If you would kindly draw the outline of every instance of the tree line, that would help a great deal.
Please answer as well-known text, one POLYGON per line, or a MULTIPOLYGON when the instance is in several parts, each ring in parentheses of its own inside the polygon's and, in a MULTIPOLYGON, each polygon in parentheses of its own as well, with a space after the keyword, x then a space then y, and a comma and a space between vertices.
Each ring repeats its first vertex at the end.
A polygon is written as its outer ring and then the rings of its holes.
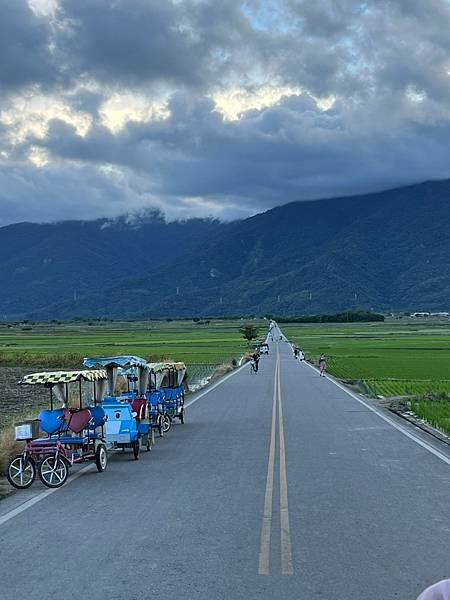
POLYGON ((295 315, 286 316, 266 315, 268 319, 271 318, 280 323, 326 323, 361 322, 381 322, 385 320, 384 315, 377 313, 361 309, 356 310, 351 310, 330 314, 323 314, 307 315, 293 316, 295 315))

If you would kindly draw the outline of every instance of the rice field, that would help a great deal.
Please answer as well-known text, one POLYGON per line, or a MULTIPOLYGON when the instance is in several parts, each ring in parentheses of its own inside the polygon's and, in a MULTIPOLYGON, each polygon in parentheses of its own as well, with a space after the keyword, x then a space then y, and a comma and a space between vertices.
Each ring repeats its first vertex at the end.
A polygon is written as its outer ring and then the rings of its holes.
POLYGON ((374 396, 408 396, 434 394, 439 395, 446 394, 450 395, 450 324, 404 324, 398 322, 328 325, 284 325, 283 329, 287 336, 305 351, 307 359, 315 362, 323 351, 327 357, 327 368, 329 373, 343 380, 360 383, 363 390, 374 396))
POLYGON ((411 409, 417 416, 433 426, 436 427, 448 435, 450 435, 450 402, 446 401, 437 401, 433 402, 422 400, 423 401, 411 402, 411 409))
MULTIPOLYGON (((238 331, 241 321, 217 320, 209 322, 188 321, 95 322, 51 324, 47 323, 19 325, 12 327, 0 324, 0 364, 15 365, 34 364, 54 366, 76 363, 85 356, 102 356, 125 354, 134 354, 150 360, 170 359, 182 361, 188 364, 219 364, 240 357, 248 347, 238 331)), ((265 327, 263 322, 257 323, 265 327)))
POLYGON ((382 397, 417 396, 422 396, 431 395, 436 397, 450 394, 450 380, 417 380, 388 379, 374 380, 366 379, 364 383, 373 396, 382 397))

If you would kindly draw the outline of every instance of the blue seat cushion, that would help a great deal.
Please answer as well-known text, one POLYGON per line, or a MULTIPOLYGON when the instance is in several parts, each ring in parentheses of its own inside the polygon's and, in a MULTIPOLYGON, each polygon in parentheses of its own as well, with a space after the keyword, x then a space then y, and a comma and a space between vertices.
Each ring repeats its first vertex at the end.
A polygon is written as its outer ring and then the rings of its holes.
POLYGON ((92 417, 92 421, 89 428, 93 429, 99 427, 104 424, 106 419, 106 415, 104 409, 100 406, 90 406, 89 409, 91 413, 92 417))
POLYGON ((65 444, 74 444, 78 445, 83 444, 87 441, 85 437, 77 436, 61 436, 59 439, 60 443, 65 444))

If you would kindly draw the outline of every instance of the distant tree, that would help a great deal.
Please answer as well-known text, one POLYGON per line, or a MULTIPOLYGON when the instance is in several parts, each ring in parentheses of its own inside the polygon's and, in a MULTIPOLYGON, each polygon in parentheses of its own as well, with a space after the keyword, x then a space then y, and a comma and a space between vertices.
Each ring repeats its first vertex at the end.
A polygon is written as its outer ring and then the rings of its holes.
POLYGON ((251 324, 245 324, 239 328, 239 331, 245 339, 249 342, 250 342, 258 337, 259 330, 258 329, 255 325, 251 324))

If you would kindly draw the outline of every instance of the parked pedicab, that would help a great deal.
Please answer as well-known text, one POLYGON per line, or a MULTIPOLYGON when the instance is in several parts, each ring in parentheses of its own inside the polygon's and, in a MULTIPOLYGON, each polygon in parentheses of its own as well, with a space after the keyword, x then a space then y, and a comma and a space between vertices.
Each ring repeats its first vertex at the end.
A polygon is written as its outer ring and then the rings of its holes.
POLYGON ((107 464, 107 453, 104 435, 105 411, 96 403, 102 394, 102 390, 107 378, 106 370, 83 370, 81 371, 57 371, 36 373, 25 376, 18 384, 25 385, 43 385, 50 390, 50 410, 42 410, 37 419, 16 424, 15 431, 17 440, 25 441, 25 447, 22 453, 13 457, 8 466, 7 477, 12 486, 18 489, 28 488, 35 480, 37 471, 40 479, 47 487, 54 488, 62 486, 67 479, 70 465, 87 461, 95 461, 98 472, 105 471, 107 464), (77 408, 70 407, 69 385, 78 382, 79 404, 77 408), (89 400, 93 405, 83 406, 83 382, 86 387, 84 405, 89 400), (62 404, 62 408, 54 408, 55 399, 62 404), (47 436, 40 436, 42 431, 47 436))
POLYGON ((148 401, 148 408, 150 421, 153 427, 158 429, 159 435, 161 438, 164 433, 170 429, 170 419, 165 410, 165 397, 163 392, 160 388, 165 372, 165 367, 163 363, 148 363, 149 375, 148 388, 146 392, 146 396, 148 401))
POLYGON ((149 373, 148 364, 144 359, 134 356, 114 356, 116 357, 86 358, 83 363, 86 368, 102 368, 106 370, 108 381, 108 394, 103 397, 101 404, 107 416, 105 427, 105 438, 109 448, 121 449, 132 448, 135 460, 138 460, 141 445, 150 450, 154 442, 154 428, 150 422, 148 411, 148 402, 145 392, 147 388, 149 373), (128 391, 116 396, 115 391, 119 369, 127 376, 128 386, 128 391))
POLYGON ((160 388, 164 397, 164 407, 166 419, 167 429, 169 429, 174 419, 177 418, 183 425, 185 421, 184 390, 183 382, 186 372, 186 365, 182 362, 165 362, 163 370, 163 376, 161 381, 160 388))
POLYGON ((155 430, 157 430, 161 438, 164 432, 164 410, 162 393, 154 387, 152 393, 142 391, 146 384, 152 387, 150 383, 154 377, 149 365, 147 365, 148 375, 146 373, 144 378, 137 376, 135 368, 125 369, 120 369, 119 374, 127 380, 128 391, 121 394, 122 397, 127 397, 136 415, 141 436, 141 440, 142 446, 146 446, 149 451, 154 444, 155 440, 155 430))

